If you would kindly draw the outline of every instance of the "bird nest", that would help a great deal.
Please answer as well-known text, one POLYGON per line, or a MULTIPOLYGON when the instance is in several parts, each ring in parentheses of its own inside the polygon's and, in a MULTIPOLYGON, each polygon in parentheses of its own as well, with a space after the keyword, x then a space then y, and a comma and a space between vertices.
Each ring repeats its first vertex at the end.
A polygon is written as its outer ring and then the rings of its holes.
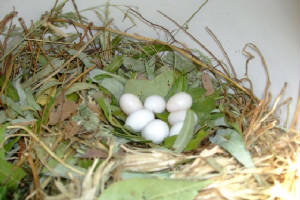
MULTIPOLYGON (((220 60, 188 31, 186 26, 192 17, 182 26, 163 13, 159 13, 175 25, 178 29, 171 31, 144 18, 137 10, 130 7, 106 4, 88 10, 97 14, 101 25, 96 25, 83 16, 73 0, 74 12, 62 12, 67 1, 60 3, 57 0, 52 9, 28 27, 21 17, 17 20, 20 26, 13 24, 18 12, 12 11, 0 21, 1 98, 0 117, 1 128, 0 133, 1 151, 0 199, 167 199, 296 199, 299 195, 299 152, 299 129, 298 125, 300 108, 299 100, 290 126, 280 125, 276 112, 282 107, 288 105, 291 99, 282 99, 287 83, 273 102, 269 88, 271 84, 266 63, 260 50, 252 43, 246 44, 242 52, 246 57, 246 70, 252 59, 261 59, 268 80, 266 85, 263 100, 254 95, 251 81, 246 74, 239 79, 220 41, 208 27, 207 32, 216 42, 226 58, 226 63, 220 60), (179 135, 166 138, 162 144, 154 144, 124 127, 126 116, 119 107, 118 99, 125 92, 134 93, 143 99, 147 95, 158 94, 167 99, 174 94, 183 91, 189 93, 193 98, 192 110, 198 115, 199 122, 190 129, 188 119, 183 122, 191 131, 182 131, 179 135), (139 20, 162 36, 163 40, 155 39, 129 33, 131 28, 135 26, 135 20, 139 20), (115 25, 108 11, 115 7, 124 14, 124 19, 132 23, 128 30, 120 31, 115 25), (179 30, 200 46, 197 50, 191 49, 175 37, 179 30)), ((167 122, 168 113, 156 114, 156 117, 167 122)), ((192 16, 198 13, 202 5, 192 16)))

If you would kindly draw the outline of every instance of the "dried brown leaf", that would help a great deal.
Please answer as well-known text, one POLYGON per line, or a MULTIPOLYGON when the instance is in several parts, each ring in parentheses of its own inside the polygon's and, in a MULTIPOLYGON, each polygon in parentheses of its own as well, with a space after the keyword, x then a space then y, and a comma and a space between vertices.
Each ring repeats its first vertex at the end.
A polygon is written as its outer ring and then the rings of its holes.
POLYGON ((71 138, 79 132, 80 128, 75 121, 70 121, 66 123, 64 127, 64 133, 65 139, 69 139, 71 138))
POLYGON ((85 155, 83 155, 83 158, 107 158, 107 152, 104 151, 100 149, 88 149, 85 153, 85 155))
POLYGON ((205 96, 208 96, 214 93, 215 91, 214 86, 210 77, 208 73, 203 73, 201 78, 202 78, 203 87, 204 87, 206 91, 205 96))
POLYGON ((72 101, 67 100, 64 96, 65 95, 61 95, 58 99, 54 109, 52 109, 49 115, 49 125, 54 125, 61 121, 63 121, 69 118, 77 109, 78 105, 76 104, 72 101))

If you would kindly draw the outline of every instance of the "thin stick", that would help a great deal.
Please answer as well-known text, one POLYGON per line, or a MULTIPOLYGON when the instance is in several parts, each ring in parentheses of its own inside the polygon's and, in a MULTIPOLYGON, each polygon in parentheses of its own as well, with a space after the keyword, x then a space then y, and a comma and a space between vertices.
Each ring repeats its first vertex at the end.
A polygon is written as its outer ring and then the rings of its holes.
POLYGON ((293 129, 297 131, 297 127, 299 122, 300 114, 300 87, 299 85, 298 98, 296 109, 294 113, 293 119, 290 126, 290 130, 293 129))
POLYGON ((233 74, 234 79, 238 78, 237 77, 237 76, 236 72, 228 55, 220 41, 212 31, 212 30, 207 27, 206 28, 206 29, 209 34, 214 40, 218 46, 221 50, 226 59, 233 74))
POLYGON ((87 74, 87 73, 91 71, 95 68, 96 68, 97 65, 93 65, 93 66, 89 68, 83 72, 69 83, 65 88, 65 90, 66 90, 71 87, 71 85, 77 81, 83 76, 87 74))
POLYGON ((248 65, 249 63, 254 57, 250 52, 245 49, 250 48, 256 52, 260 57, 267 76, 267 82, 265 88, 264 95, 264 99, 268 98, 267 97, 270 86, 271 85, 270 76, 266 62, 264 57, 260 50, 257 46, 252 43, 247 43, 244 47, 242 51, 248 58, 246 62, 246 73, 248 73, 248 65))
POLYGON ((43 147, 48 154, 54 158, 54 159, 65 167, 76 173, 80 175, 84 175, 84 172, 81 171, 77 169, 72 166, 68 165, 65 161, 60 158, 56 156, 56 154, 52 152, 50 148, 42 141, 32 132, 27 128, 23 126, 17 125, 13 126, 9 126, 6 128, 11 129, 22 129, 26 131, 29 135, 43 147))
POLYGON ((222 63, 208 48, 198 40, 190 33, 174 20, 165 14, 160 11, 158 11, 158 12, 173 23, 177 26, 184 31, 185 35, 186 34, 195 42, 202 48, 211 56, 213 57, 216 62, 217 62, 219 66, 221 66, 224 71, 227 75, 228 76, 230 77, 229 73, 227 71, 222 63))
POLYGON ((43 194, 41 193, 40 182, 40 181, 36 168, 32 158, 31 154, 27 154, 28 161, 32 171, 34 182, 36 189, 38 193, 39 199, 42 200, 43 200, 43 194))

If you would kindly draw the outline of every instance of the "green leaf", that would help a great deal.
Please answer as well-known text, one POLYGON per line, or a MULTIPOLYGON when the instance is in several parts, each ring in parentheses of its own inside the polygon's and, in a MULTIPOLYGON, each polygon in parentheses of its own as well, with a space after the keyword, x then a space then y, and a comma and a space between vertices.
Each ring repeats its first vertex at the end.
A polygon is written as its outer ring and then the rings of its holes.
POLYGON ((40 105, 36 103, 36 99, 35 101, 31 88, 27 88, 25 89, 26 97, 27 104, 35 110, 36 110, 40 111, 41 109, 40 105))
POLYGON ((75 93, 72 93, 66 96, 67 100, 75 102, 77 102, 79 98, 79 95, 75 93))
POLYGON ((168 137, 164 139, 164 141, 163 146, 170 149, 172 148, 177 138, 177 135, 173 135, 173 136, 168 137))
POLYGON ((255 167, 255 166, 250 153, 246 148, 246 146, 243 138, 239 133, 232 129, 218 129, 218 130, 215 136, 209 138, 212 143, 219 145, 227 151, 234 157, 243 165, 246 167, 250 168, 255 167))
POLYGON ((184 150, 187 151, 195 150, 203 140, 204 139, 208 136, 208 132, 203 130, 200 130, 196 135, 188 144, 184 150))
POLYGON ((98 89, 98 87, 93 84, 81 82, 76 82, 78 83, 74 83, 66 92, 65 95, 68 95, 78 91, 89 89, 98 89))
POLYGON ((91 78, 93 82, 98 82, 103 79, 102 77, 106 78, 108 77, 112 77, 123 83, 127 82, 125 81, 127 80, 122 77, 116 74, 112 73, 102 70, 96 68, 91 71, 90 72, 87 76, 87 78, 91 78), (99 78, 99 79, 97 78, 98 76, 99 78))
POLYGON ((53 80, 50 80, 43 84, 38 90, 35 96, 38 97, 46 90, 54 86, 56 86, 61 84, 63 84, 55 79, 51 79, 53 80))
POLYGON ((105 66, 104 69, 105 70, 109 72, 113 72, 112 73, 116 72, 121 65, 122 65, 123 61, 123 56, 115 56, 110 63, 110 64, 105 66))
POLYGON ((165 62, 172 66, 173 66, 179 71, 183 73, 186 73, 192 71, 196 67, 191 60, 190 60, 186 58, 180 54, 175 52, 168 52, 164 58, 163 58, 165 62))
POLYGON ((193 134, 194 128, 196 124, 195 115, 194 111, 193 111, 189 109, 186 114, 185 121, 184 119, 184 124, 178 135, 174 144, 173 147, 175 150, 175 152, 181 152, 185 149, 187 145, 191 140, 193 138, 193 134))
POLYGON ((111 43, 112 47, 112 49, 117 48, 117 47, 120 43, 122 40, 124 38, 119 35, 117 35, 112 41, 111 43))
POLYGON ((196 96, 200 95, 200 89, 198 90, 199 94, 196 94, 196 95, 189 92, 192 96, 193 97, 194 95, 192 108, 196 113, 197 115, 199 120, 203 122, 209 119, 210 118, 210 114, 216 107, 216 102, 218 95, 218 93, 214 93, 213 95, 208 96, 204 96, 204 95, 198 98, 194 96, 196 96))
MULTIPOLYGON (((5 186, 10 189, 16 189, 18 185, 21 180, 26 174, 21 168, 15 166, 9 162, 5 160, 5 152, 3 148, 1 149, 0 150, 0 184, 5 186)), ((0 143, 2 143, 4 139, 5 135, 6 126, 3 126, 3 124, 0 128, 0 143)))
POLYGON ((45 56, 41 55, 39 55, 39 59, 37 60, 39 60, 39 64, 42 66, 44 66, 48 64, 48 62, 45 56))
POLYGON ((2 94, 2 103, 6 104, 6 105, 19 114, 19 115, 24 116, 23 110, 19 104, 15 102, 10 98, 2 94))
MULTIPOLYGON (((3 93, 8 97, 12 99, 13 101, 18 102, 19 100, 19 96, 16 89, 15 88, 10 80, 8 80, 6 87, 3 93)), ((1 75, 0 78, 0 90, 2 90, 3 85, 5 81, 5 75, 1 75)))
POLYGON ((123 94, 124 88, 123 84, 119 81, 113 78, 107 78, 103 79, 100 83, 100 85, 106 89, 118 100, 119 100, 120 96, 123 94))
POLYGON ((6 115, 5 111, 1 110, 0 113, 0 124, 1 124, 7 121, 8 120, 6 115))
POLYGON ((163 97, 165 97, 168 93, 168 92, 172 85, 174 80, 174 72, 170 70, 169 70, 160 74, 153 80, 129 80, 125 85, 124 93, 130 93, 134 94, 138 96, 143 100, 147 97, 151 95, 159 95, 163 97))
POLYGON ((149 173, 135 172, 126 171, 122 172, 121 176, 122 180, 126 179, 141 178, 156 178, 165 179, 170 178, 171 173, 169 172, 162 171, 164 172, 149 173))
POLYGON ((106 99, 101 98, 97 99, 97 101, 99 105, 104 113, 104 114, 108 121, 111 121, 112 115, 111 116, 111 111, 110 107, 108 103, 107 104, 105 100, 106 99))
POLYGON ((158 44, 151 44, 153 45, 148 45, 144 47, 143 51, 143 55, 141 56, 145 57, 148 56, 152 56, 159 52, 169 51, 173 51, 172 50, 168 45, 158 44))
POLYGON ((7 197, 6 199, 7 195, 7 187, 5 186, 1 186, 0 189, 0 199, 3 200, 7 200, 7 197))
POLYGON ((177 78, 172 86, 172 87, 169 91, 167 97, 167 99, 175 94, 179 92, 183 92, 187 90, 188 86, 187 81, 187 77, 183 75, 182 75, 177 78))
POLYGON ((143 178, 133 178, 114 183, 110 187, 104 191, 98 200, 183 200, 193 200, 201 189, 203 189, 209 185, 212 182, 208 180, 202 181, 198 181, 167 179, 143 178))
POLYGON ((139 58, 140 59, 135 59, 131 57, 123 57, 123 65, 129 70, 137 72, 145 72, 145 67, 143 59, 139 58))
POLYGON ((157 113, 155 114, 157 118, 162 120, 166 122, 167 124, 168 122, 168 120, 169 112, 166 111, 162 113, 157 113))
MULTIPOLYGON (((78 57, 84 64, 85 66, 89 68, 95 65, 92 61, 92 57, 91 57, 86 54, 82 52, 81 52, 78 57)), ((77 51, 73 49, 69 49, 68 52, 72 55, 76 55, 77 53, 77 51)))
POLYGON ((149 60, 145 62, 145 66, 148 78, 151 80, 155 78, 155 60, 156 62, 155 56, 152 56, 150 60, 149 58, 149 60))

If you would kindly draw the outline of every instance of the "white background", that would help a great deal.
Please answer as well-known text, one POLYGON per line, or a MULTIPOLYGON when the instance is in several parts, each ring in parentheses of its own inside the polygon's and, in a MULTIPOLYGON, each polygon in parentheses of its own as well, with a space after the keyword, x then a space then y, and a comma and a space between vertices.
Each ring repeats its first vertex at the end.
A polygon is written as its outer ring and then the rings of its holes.
MULTIPOLYGON (((298 94, 300 69, 299 54, 299 0, 228 0, 224 1, 216 0, 209 0, 205 7, 196 16, 189 25, 189 31, 198 39, 223 60, 225 61, 220 50, 212 39, 205 30, 205 27, 209 27, 217 36, 222 43, 240 77, 245 73, 245 56, 242 55, 243 46, 248 42, 252 42, 258 46, 264 55, 269 68, 272 83, 271 90, 274 96, 277 95, 285 82, 289 84, 285 97, 293 96, 293 104, 292 111, 294 110, 296 101, 298 94)), ((140 12, 146 18, 169 29, 175 29, 174 25, 157 13, 158 9, 177 21, 178 23, 183 24, 190 16, 204 1, 197 0, 112 0, 111 3, 126 5, 138 6, 140 12)), ((27 23, 32 19, 38 19, 43 12, 50 9, 54 3, 54 0, 50 1, 42 0, 0 0, 0 19, 14 7, 19 14, 18 16, 24 18, 27 23)), ((265 87, 266 80, 264 71, 258 58, 250 66, 250 77, 253 81, 256 95, 261 98, 265 87)), ((80 10, 93 6, 101 5, 107 1, 95 0, 75 0, 80 10)), ((145 27, 140 25, 134 32, 147 36, 153 37, 157 37, 156 33, 145 27)), ((198 48, 197 45, 190 40, 183 34, 178 34, 177 39, 185 43, 190 47, 198 48)), ((94 14, 90 11, 89 15, 92 20, 98 20, 94 14)), ((122 30, 126 25, 116 22, 122 30)), ((119 17, 115 9, 111 14, 119 17)), ((70 8, 72 8, 72 4, 68 3, 70 8)))

